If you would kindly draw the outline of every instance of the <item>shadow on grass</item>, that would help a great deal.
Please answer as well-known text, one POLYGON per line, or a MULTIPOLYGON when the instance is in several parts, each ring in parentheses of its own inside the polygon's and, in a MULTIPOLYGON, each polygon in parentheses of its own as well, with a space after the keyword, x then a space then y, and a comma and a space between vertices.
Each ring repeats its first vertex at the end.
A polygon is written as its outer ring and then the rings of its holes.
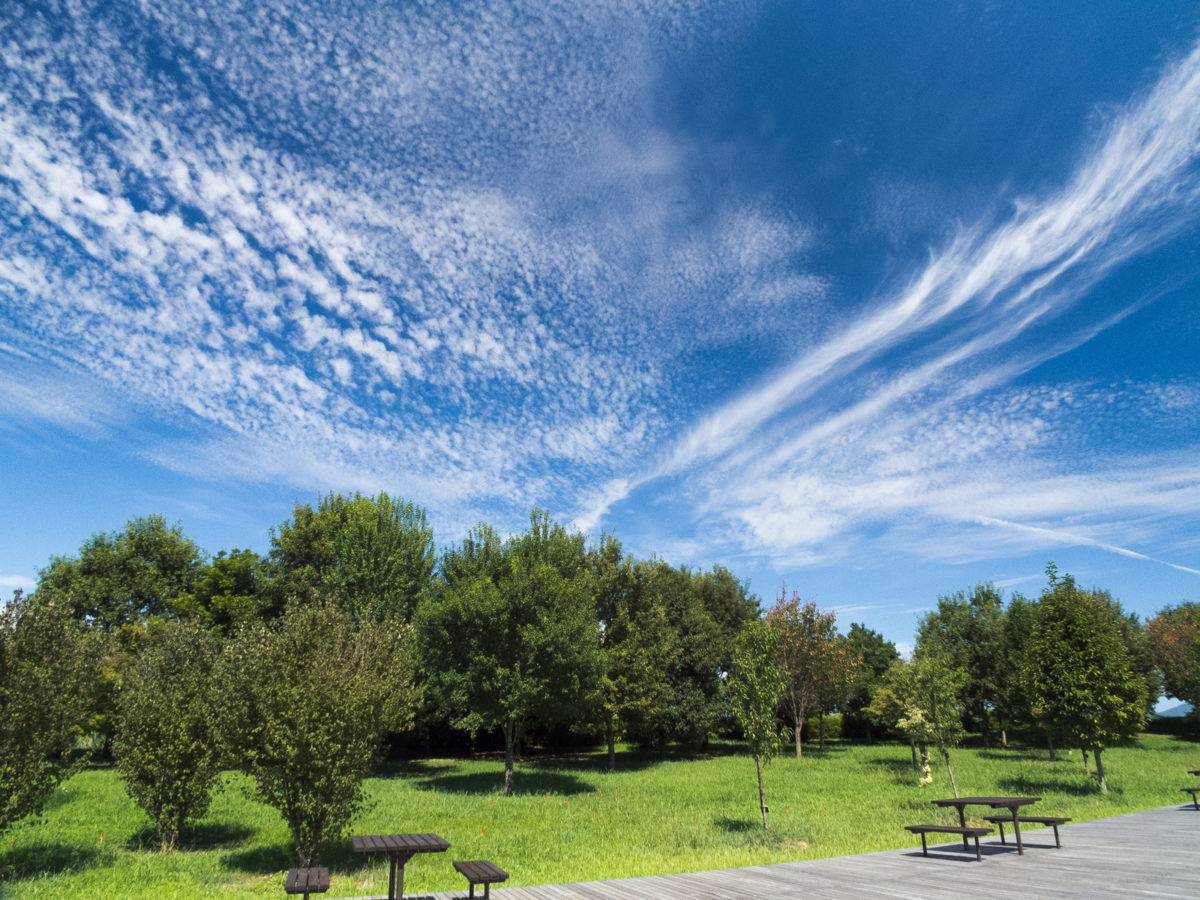
POLYGON ((878 757, 873 759, 864 761, 869 765, 877 766, 887 771, 891 777, 893 783, 907 785, 914 784, 920 777, 920 771, 914 768, 910 759, 905 759, 882 757, 878 757))
POLYGON ((763 831, 761 820, 737 818, 722 818, 713 819, 714 824, 718 829, 731 834, 749 834, 763 831))
MULTIPOLYGON (((251 847, 223 856, 220 863, 227 869, 253 875, 271 875, 300 865, 293 845, 281 843, 251 847)), ((342 874, 354 874, 378 865, 386 871, 387 857, 355 853, 348 838, 325 845, 319 863, 342 874)))
MULTIPOLYGON (((595 788, 571 774, 552 771, 541 771, 523 762, 516 769, 514 781, 514 795, 540 794, 575 795, 592 792, 595 788)), ((417 779, 419 787, 444 793, 488 795, 502 791, 504 782, 504 774, 502 765, 494 772, 480 772, 440 775, 417 779)))
MULTIPOLYGON (((211 823, 190 824, 184 828, 179 839, 178 850, 185 851, 213 850, 239 845, 254 833, 252 829, 246 826, 232 823, 217 822, 211 823)), ((125 843, 125 849, 132 850, 153 851, 159 849, 158 837, 153 827, 147 827, 132 835, 125 843)))
MULTIPOLYGON (((0 878, 33 878, 63 873, 67 871, 106 865, 110 861, 96 849, 57 843, 51 843, 10 849, 0 855, 0 878)), ((0 895, 4 889, 0 887, 0 895)))
POLYGON ((976 751, 978 758, 991 760, 1016 761, 1050 762, 1048 751, 1044 749, 1039 750, 1027 749, 1008 749, 994 748, 976 751))
MULTIPOLYGON (((1103 796, 1093 774, 1090 782, 1069 781, 1064 779, 1019 777, 999 779, 996 783, 1001 788, 1018 796, 1039 795, 1049 793, 1060 793, 1078 797, 1099 797, 1103 796)), ((1110 785, 1108 797, 1119 797, 1122 793, 1121 789, 1110 785)))

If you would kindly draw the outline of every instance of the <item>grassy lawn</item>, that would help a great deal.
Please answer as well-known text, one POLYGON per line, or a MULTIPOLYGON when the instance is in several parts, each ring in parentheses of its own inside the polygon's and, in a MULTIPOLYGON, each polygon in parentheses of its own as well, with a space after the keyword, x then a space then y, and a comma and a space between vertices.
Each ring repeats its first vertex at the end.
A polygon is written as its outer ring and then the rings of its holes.
MULTIPOLYGON (((502 763, 495 759, 431 759, 391 765, 367 783, 374 805, 354 824, 353 833, 437 832, 453 845, 447 855, 417 856, 408 867, 405 889, 414 893, 465 888, 449 860, 489 858, 513 874, 508 885, 553 883, 738 866, 858 853, 914 845, 903 825, 953 819, 954 811, 935 811, 927 801, 952 795, 944 768, 934 764, 935 783, 920 788, 907 746, 833 744, 823 753, 807 749, 803 761, 781 756, 764 771, 771 830, 764 834, 759 821, 753 761, 732 745, 717 745, 709 758, 658 761, 626 749, 618 755, 618 772, 609 775, 602 752, 530 758, 517 767, 517 796, 501 795, 502 763)), ((77 775, 54 794, 42 822, 14 830, 0 848, 0 894, 7 897, 173 898, 282 896, 283 872, 294 863, 288 832, 275 811, 245 797, 245 779, 228 773, 207 817, 183 837, 183 849, 171 854, 158 853, 148 821, 127 797, 114 770, 98 768, 77 775)), ((959 749, 952 757, 961 794, 1036 794, 1044 798, 1037 811, 1083 820, 1182 802, 1187 769, 1200 767, 1200 744, 1165 735, 1144 735, 1138 746, 1104 753, 1110 792, 1104 797, 1084 772, 1078 751, 1050 763, 1044 750, 959 749)), ((328 897, 386 893, 387 863, 351 853, 348 839, 329 848, 323 860, 335 876, 328 897)))

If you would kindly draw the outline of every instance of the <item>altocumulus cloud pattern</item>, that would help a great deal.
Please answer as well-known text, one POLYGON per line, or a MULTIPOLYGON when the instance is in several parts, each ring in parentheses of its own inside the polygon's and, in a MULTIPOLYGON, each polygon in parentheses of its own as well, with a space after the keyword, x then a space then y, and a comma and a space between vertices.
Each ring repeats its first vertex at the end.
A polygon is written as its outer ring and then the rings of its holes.
POLYGON ((768 4, 638 3, 8 3, 0 11, 0 400, 7 415, 78 433, 108 435, 150 420, 161 432, 139 452, 165 470, 319 488, 396 489, 428 506, 454 531, 486 515, 513 522, 536 501, 590 529, 637 521, 649 505, 663 525, 644 528, 669 544, 819 566, 867 546, 927 559, 988 557, 1057 542, 1092 546, 1193 571, 1179 528, 1200 506, 1196 368, 1123 379, 1042 371, 1186 285, 1196 265, 1113 291, 1104 288, 1128 266, 1195 239, 1200 187, 1200 48, 1178 41, 1124 98, 1096 105, 1090 130, 1029 185, 989 181, 987 202, 929 211, 950 188, 891 177, 897 163, 879 163, 876 198, 852 228, 804 192, 839 170, 786 157, 805 138, 859 159, 886 159, 887 146, 854 145, 836 114, 787 126, 780 117, 802 101, 786 94, 722 98, 704 71, 743 71, 763 55, 768 4), (894 260, 874 285, 855 282, 856 254, 883 246, 894 260), (725 107, 765 107, 745 134, 719 127, 725 107))

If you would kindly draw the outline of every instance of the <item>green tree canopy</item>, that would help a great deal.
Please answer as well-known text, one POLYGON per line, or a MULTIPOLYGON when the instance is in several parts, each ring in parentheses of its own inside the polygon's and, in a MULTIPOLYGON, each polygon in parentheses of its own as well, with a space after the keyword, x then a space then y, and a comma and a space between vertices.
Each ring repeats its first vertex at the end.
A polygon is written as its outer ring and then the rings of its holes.
POLYGON ((202 570, 203 554, 193 542, 184 536, 180 525, 168 526, 163 516, 152 515, 131 520, 121 532, 95 534, 83 544, 77 557, 53 557, 48 567, 39 572, 38 591, 49 591, 68 601, 75 617, 93 627, 113 632, 126 628, 144 628, 148 621, 178 615, 180 602, 185 604, 202 570))
POLYGON ((456 726, 472 732, 500 727, 505 739, 505 793, 513 793, 515 744, 529 723, 569 723, 584 714, 588 700, 594 697, 603 667, 592 577, 587 567, 583 539, 552 522, 546 512, 534 510, 529 530, 506 541, 499 565, 488 537, 492 530, 483 527, 451 556, 454 579, 420 605, 416 620, 418 658, 431 693, 456 726))
POLYGON ((1036 621, 1026 657, 1026 677, 1033 714, 1056 738, 1094 754, 1101 791, 1107 791, 1101 754, 1104 748, 1132 739, 1143 728, 1146 712, 1146 683, 1134 671, 1119 619, 1106 598, 1078 588, 1070 575, 1058 578, 1055 569, 1049 568, 1050 583, 1040 599, 1036 621))
POLYGON ((44 589, 33 597, 22 597, 20 593, 0 611, 0 833, 26 817, 38 813, 52 790, 75 770, 80 761, 72 753, 79 730, 87 718, 91 691, 95 682, 105 638, 84 633, 69 602, 44 589))
POLYGON ((255 551, 235 549, 229 552, 222 551, 202 566, 192 586, 189 600, 184 608, 201 623, 223 635, 230 633, 240 624, 264 617, 267 613, 267 602, 264 592, 266 579, 265 562, 255 551))
POLYGON ((610 770, 615 769, 615 739, 628 730, 645 730, 653 720, 666 714, 671 698, 670 684, 663 675, 675 667, 680 651, 676 644, 676 633, 669 623, 664 606, 656 602, 656 595, 645 589, 646 568, 637 565, 622 553, 620 544, 614 537, 605 535, 598 547, 589 552, 589 565, 593 573, 597 615, 600 623, 601 645, 605 665, 594 707, 595 715, 606 737, 610 770))
POLYGON ((411 627, 392 618, 359 626, 347 612, 327 601, 292 604, 274 624, 254 623, 242 629, 226 647, 218 667, 222 732, 239 767, 255 779, 257 797, 281 813, 291 832, 301 866, 315 864, 325 843, 341 835, 366 802, 362 784, 388 733, 409 729, 419 698, 409 654, 411 627))
POLYGON ((844 712, 852 727, 870 736, 868 715, 867 710, 871 702, 871 697, 893 662, 899 659, 899 654, 893 642, 884 640, 882 635, 860 623, 852 623, 846 636, 848 651, 862 662, 856 669, 856 676, 846 699, 844 712))
POLYGON ((1000 689, 1001 671, 1000 666, 1004 611, 1003 597, 991 582, 975 585, 969 593, 963 590, 938 597, 936 610, 927 614, 919 624, 916 637, 916 653, 933 655, 951 667, 968 674, 960 698, 963 703, 968 727, 981 731, 986 746, 990 741, 992 714, 1000 689))
POLYGON ((779 662, 779 630, 760 620, 746 625, 736 639, 728 685, 732 711, 742 730, 756 764, 759 804, 764 829, 769 829, 762 776, 763 765, 771 760, 782 743, 779 725, 776 714, 785 689, 785 676, 779 662))
POLYGON ((321 498, 316 509, 306 504, 295 504, 293 518, 272 531, 270 558, 276 577, 270 591, 277 606, 290 596, 303 596, 314 591, 334 598, 355 617, 395 617, 409 622, 420 600, 430 587, 435 561, 433 537, 422 508, 382 493, 374 496, 331 494, 321 498))

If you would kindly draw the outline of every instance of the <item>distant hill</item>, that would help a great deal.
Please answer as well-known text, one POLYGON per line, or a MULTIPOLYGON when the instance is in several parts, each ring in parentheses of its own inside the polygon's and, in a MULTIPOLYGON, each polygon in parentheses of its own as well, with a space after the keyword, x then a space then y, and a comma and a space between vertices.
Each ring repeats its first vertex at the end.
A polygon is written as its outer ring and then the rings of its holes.
POLYGON ((1182 702, 1181 703, 1156 713, 1157 716, 1165 718, 1181 718, 1187 716, 1192 712, 1192 707, 1190 703, 1182 702))

